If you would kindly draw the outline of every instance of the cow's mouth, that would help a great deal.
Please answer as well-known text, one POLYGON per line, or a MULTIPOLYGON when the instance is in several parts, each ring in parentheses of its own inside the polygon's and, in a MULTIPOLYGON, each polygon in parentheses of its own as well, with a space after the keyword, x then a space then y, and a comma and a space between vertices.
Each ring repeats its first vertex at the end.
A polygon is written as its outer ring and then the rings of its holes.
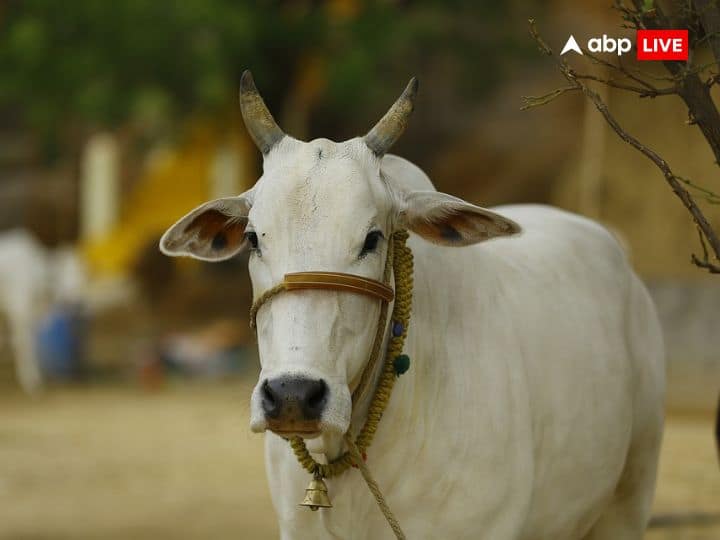
POLYGON ((275 434, 287 439, 294 437, 300 437, 304 439, 313 439, 321 436, 322 432, 318 431, 311 432, 307 431, 290 431, 274 430, 270 430, 275 434))
POLYGON ((267 429, 284 438, 288 438, 298 436, 304 439, 310 439, 318 437, 323 434, 318 421, 314 421, 310 422, 306 421, 281 421, 272 419, 268 419, 267 429))

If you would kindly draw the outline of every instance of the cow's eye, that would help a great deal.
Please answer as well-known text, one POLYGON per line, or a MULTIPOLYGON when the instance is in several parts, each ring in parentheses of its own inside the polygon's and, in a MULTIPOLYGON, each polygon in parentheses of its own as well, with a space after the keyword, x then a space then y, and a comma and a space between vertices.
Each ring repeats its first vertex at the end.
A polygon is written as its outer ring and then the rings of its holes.
POLYGON ((359 257, 362 257, 369 253, 374 251, 377 247, 379 240, 384 237, 381 231, 371 231, 366 236, 362 250, 359 257))
POLYGON ((258 238, 256 232, 252 231, 247 231, 246 233, 245 231, 245 236, 246 240, 250 243, 251 249, 256 250, 258 249, 258 238))

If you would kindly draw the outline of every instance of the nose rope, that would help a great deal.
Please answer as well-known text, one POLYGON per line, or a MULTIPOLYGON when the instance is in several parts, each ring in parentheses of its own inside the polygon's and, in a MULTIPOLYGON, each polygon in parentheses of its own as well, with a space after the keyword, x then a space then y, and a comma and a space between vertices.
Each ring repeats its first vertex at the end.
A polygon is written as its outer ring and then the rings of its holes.
MULTIPOLYGON (((383 514, 399 540, 405 540, 403 532, 383 497, 378 485, 364 462, 366 453, 374 438, 381 418, 388 404, 397 376, 396 361, 402 354, 411 312, 413 281, 413 254, 406 244, 409 235, 404 229, 393 234, 383 275, 383 283, 372 282, 387 287, 392 268, 395 284, 394 302, 391 320, 391 329, 381 374, 369 407, 365 422, 354 442, 349 431, 344 437, 348 450, 328 463, 318 463, 309 452, 304 440, 297 436, 290 438, 290 445, 300 464, 313 476, 328 478, 341 474, 352 466, 358 467, 383 514)), ((379 295, 379 289, 373 292, 355 290, 351 291, 376 297, 383 300, 376 334, 369 359, 362 373, 360 381, 352 394, 354 405, 358 402, 370 385, 380 353, 385 333, 389 300, 379 295)), ((257 312, 264 303, 282 291, 290 290, 286 280, 266 291, 253 304, 250 311, 250 326, 255 328, 257 312)), ((341 289, 325 281, 328 286, 298 288, 321 288, 335 290, 350 290, 346 288, 341 289)), ((350 278, 357 277, 340 274, 350 278)))

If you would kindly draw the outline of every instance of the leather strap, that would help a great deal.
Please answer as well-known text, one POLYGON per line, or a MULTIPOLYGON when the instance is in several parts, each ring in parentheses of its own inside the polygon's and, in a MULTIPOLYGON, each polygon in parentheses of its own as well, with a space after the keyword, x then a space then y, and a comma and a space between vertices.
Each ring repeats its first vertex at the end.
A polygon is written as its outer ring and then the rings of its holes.
POLYGON ((342 291, 365 295, 377 298, 386 302, 390 302, 395 298, 393 289, 381 282, 355 275, 335 272, 312 272, 289 273, 284 275, 285 290, 318 289, 342 291))
MULTIPOLYGON (((331 290, 366 295, 380 300, 387 304, 394 300, 394 290, 383 282, 355 275, 335 272, 327 272, 313 271, 311 272, 298 272, 285 274, 283 281, 261 294, 254 302, 250 310, 250 328, 256 328, 256 318, 258 310, 271 298, 281 292, 295 290, 311 289, 320 290, 331 290)), ((388 273, 390 259, 388 257, 385 274, 388 273)))

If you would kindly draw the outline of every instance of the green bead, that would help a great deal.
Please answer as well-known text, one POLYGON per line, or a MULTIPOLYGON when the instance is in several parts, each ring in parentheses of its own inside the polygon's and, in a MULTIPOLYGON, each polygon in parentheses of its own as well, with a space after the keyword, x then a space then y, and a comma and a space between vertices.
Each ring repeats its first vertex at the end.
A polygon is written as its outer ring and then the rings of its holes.
POLYGON ((410 360, 409 356, 405 354, 400 355, 396 356, 393 362, 394 370, 397 376, 401 375, 408 371, 410 367, 410 360))

